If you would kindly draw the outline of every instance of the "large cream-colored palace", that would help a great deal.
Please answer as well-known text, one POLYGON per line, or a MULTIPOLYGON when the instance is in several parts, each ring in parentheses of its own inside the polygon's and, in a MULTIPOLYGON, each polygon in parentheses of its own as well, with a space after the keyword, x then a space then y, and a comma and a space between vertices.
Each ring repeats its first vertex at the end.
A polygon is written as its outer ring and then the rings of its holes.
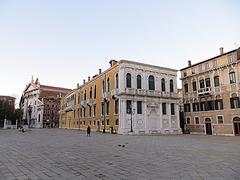
POLYGON ((87 81, 84 80, 82 85, 77 87, 76 89, 69 93, 62 99, 60 115, 60 128, 79 129, 86 129, 89 125, 93 131, 98 131, 115 132, 121 134, 127 134, 131 132, 135 134, 147 134, 151 133, 174 134, 181 133, 179 122, 179 116, 177 86, 177 70, 125 60, 115 61, 117 60, 110 60, 110 66, 104 73, 100 68, 98 73, 92 77, 88 77, 87 81))
POLYGON ((190 129, 191 133, 222 135, 240 135, 240 102, 239 98, 240 94, 240 48, 231 51, 226 53, 223 52, 223 48, 220 48, 220 54, 214 57, 196 64, 192 65, 190 60, 188 67, 181 69, 181 75, 183 91, 183 100, 186 124, 186 128, 190 129))

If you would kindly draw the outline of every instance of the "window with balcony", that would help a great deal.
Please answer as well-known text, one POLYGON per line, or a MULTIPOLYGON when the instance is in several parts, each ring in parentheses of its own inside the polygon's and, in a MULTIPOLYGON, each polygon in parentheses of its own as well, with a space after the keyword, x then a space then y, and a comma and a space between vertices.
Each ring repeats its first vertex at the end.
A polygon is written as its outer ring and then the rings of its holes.
POLYGON ((171 115, 175 115, 175 104, 173 103, 171 103, 171 115))
POLYGON ((141 85, 141 75, 137 75, 137 89, 141 89, 142 88, 141 85))
POLYGON ((166 105, 166 103, 162 103, 162 114, 165 115, 167 114, 166 105))
POLYGON ((96 93, 97 95, 96 91, 97 93, 96 84, 94 87, 94 99, 96 99, 96 93))
POLYGON ((220 83, 219 76, 214 76, 214 87, 216 87, 220 86, 220 83))
POLYGON ((165 89, 165 79, 163 77, 161 80, 161 89, 164 93, 165 89))
POLYGON ((137 114, 142 114, 142 101, 137 101, 137 114))
POLYGON ((110 79, 108 77, 107 82, 107 92, 110 92, 110 79))
POLYGON ((174 92, 174 86, 172 78, 170 81, 170 92, 174 92))
POLYGON ((132 74, 128 73, 126 75, 126 88, 131 88, 131 75, 132 74))
POLYGON ((205 88, 205 84, 203 79, 199 81, 199 83, 200 89, 201 89, 205 88))
POLYGON ((196 81, 193 81, 192 83, 192 87, 193 91, 197 91, 197 88, 196 81))
POLYGON ((132 106, 131 104, 131 100, 127 100, 126 103, 126 110, 127 114, 131 114, 131 110, 132 106))
POLYGON ((184 86, 184 92, 187 93, 188 93, 188 83, 185 83, 184 86))
POLYGON ((117 100, 119 99, 115 100, 115 114, 118 114, 119 112, 119 100, 117 100))
POLYGON ((195 117, 195 124, 199 124, 200 123, 199 118, 200 117, 195 117))
POLYGON ((149 90, 155 90, 155 83, 154 76, 150 75, 148 81, 149 86, 149 90))
POLYGON ((118 88, 119 88, 119 81, 118 72, 115 77, 115 87, 118 88))
POLYGON ((236 79, 235 72, 230 72, 229 75, 230 84, 236 83, 236 79))
POLYGON ((206 87, 211 87, 211 85, 210 78, 206 78, 208 79, 205 79, 206 87))

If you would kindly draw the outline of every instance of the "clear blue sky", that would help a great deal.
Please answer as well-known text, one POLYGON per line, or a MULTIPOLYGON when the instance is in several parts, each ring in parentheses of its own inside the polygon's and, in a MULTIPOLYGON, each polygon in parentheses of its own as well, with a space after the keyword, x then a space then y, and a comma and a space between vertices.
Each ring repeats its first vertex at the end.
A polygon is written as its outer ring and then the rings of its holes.
POLYGON ((38 1, 30 0, 0 0, 0 95, 20 95, 32 76, 39 77, 41 84, 73 88, 84 79, 97 73, 99 68, 106 69, 110 59, 127 59, 162 66, 179 69, 187 66, 187 60, 191 59, 193 63, 206 59, 219 54, 219 47, 223 46, 227 52, 240 46, 240 0, 234 0, 164 0, 74 0, 42 0, 38 1))

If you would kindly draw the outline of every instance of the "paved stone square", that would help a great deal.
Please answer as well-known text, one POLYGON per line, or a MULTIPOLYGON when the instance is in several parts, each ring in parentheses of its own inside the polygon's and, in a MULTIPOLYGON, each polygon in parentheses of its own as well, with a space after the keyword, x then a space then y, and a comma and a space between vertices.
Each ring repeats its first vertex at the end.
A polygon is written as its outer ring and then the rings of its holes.
POLYGON ((40 179, 74 180, 83 179, 129 179, 133 180, 152 179, 181 179, 185 180, 192 179, 213 179, 217 180, 226 179, 240 179, 240 137, 205 136, 191 135, 149 136, 137 136, 117 135, 97 133, 92 133, 91 137, 87 137, 84 131, 60 129, 34 129, 24 133, 14 130, 0 130, 0 179, 18 179, 20 180, 31 179, 35 180, 40 179))

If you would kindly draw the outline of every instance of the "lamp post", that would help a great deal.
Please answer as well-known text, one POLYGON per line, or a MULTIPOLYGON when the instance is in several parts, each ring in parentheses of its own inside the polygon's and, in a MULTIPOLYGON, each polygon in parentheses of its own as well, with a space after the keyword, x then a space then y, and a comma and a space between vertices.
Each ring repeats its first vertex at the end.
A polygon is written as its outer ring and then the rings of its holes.
POLYGON ((31 121, 32 108, 29 104, 28 108, 29 118, 28 127, 30 127, 31 121))

